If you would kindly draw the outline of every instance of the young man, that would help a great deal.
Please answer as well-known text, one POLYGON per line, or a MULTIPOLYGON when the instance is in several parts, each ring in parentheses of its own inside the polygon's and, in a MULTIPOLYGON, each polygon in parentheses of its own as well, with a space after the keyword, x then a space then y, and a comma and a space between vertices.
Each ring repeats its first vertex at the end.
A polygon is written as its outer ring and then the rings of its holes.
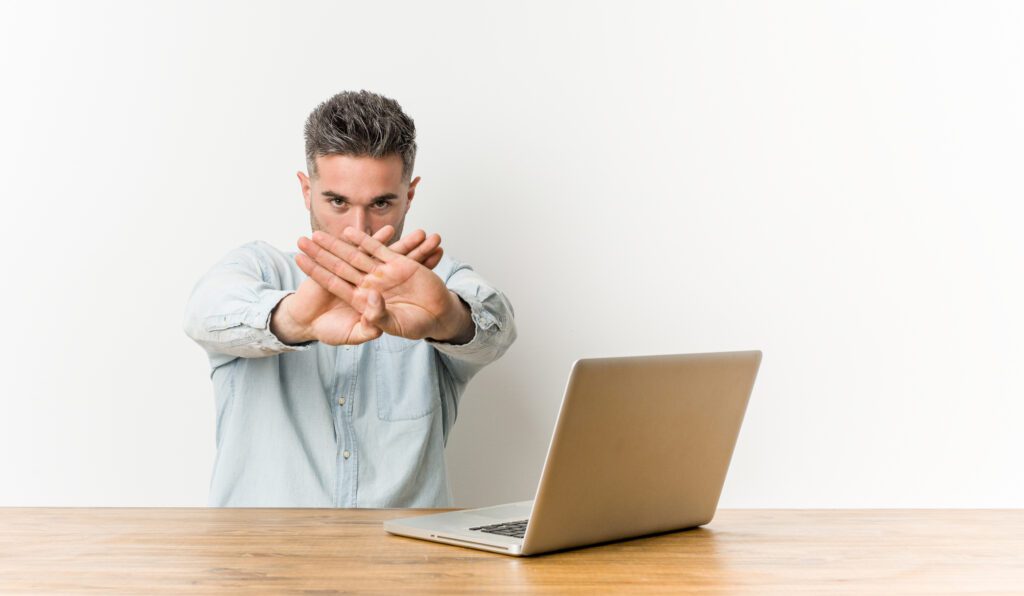
POLYGON ((439 237, 418 231, 400 237, 420 177, 412 178, 416 148, 414 123, 394 100, 363 91, 339 93, 314 109, 304 126, 308 175, 297 173, 314 234, 298 241, 300 253, 286 253, 257 240, 232 251, 197 282, 186 307, 184 331, 209 353, 216 405, 216 456, 208 504, 214 506, 320 507, 443 507, 451 504, 443 451, 463 391, 474 374, 504 353, 516 337, 512 306, 507 299, 467 265, 443 255, 439 237))

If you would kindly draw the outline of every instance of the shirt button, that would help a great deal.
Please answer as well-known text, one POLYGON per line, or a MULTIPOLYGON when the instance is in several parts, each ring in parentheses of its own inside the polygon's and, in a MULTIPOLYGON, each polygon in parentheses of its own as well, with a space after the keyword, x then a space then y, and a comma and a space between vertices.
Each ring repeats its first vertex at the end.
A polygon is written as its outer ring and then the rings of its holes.
POLYGON ((345 403, 345 397, 339 397, 338 402, 339 406, 343 406, 345 403))
POLYGON ((346 450, 342 452, 343 457, 346 459, 350 458, 351 454, 350 451, 346 450))

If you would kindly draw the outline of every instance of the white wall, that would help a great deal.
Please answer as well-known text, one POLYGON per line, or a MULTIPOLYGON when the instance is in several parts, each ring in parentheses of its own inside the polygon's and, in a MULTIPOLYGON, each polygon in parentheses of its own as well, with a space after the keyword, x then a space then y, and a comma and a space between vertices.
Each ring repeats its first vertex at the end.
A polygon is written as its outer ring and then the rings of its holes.
POLYGON ((765 356, 723 496, 723 506, 1024 507, 1022 359, 1024 144, 1024 5, 1007 2, 707 2, 697 3, 305 3, 4 3, 0 9, 0 178, 4 340, 0 349, 0 505, 204 505, 214 451, 212 390, 205 355, 180 330, 184 303, 196 279, 228 249, 256 238, 289 250, 309 226, 294 173, 303 166, 302 122, 314 105, 339 90, 369 88, 397 98, 419 126, 421 190, 407 226, 441 232, 450 253, 470 262, 511 296, 521 337, 506 357, 483 372, 468 390, 447 454, 459 505, 531 497, 569 366, 576 356, 762 349, 765 356))

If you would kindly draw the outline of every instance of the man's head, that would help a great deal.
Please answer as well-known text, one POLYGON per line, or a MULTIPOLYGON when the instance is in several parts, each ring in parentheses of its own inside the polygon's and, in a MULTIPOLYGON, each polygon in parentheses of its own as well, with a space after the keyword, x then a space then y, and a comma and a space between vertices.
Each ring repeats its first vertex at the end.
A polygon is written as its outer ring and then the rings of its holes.
POLYGON ((321 230, 339 237, 344 227, 355 227, 372 235, 387 224, 395 228, 394 241, 401 237, 405 216, 411 205, 419 178, 411 179, 416 154, 415 125, 396 101, 367 91, 339 93, 317 106, 310 114, 305 124, 305 148, 308 176, 300 171, 298 175, 313 231, 321 230))

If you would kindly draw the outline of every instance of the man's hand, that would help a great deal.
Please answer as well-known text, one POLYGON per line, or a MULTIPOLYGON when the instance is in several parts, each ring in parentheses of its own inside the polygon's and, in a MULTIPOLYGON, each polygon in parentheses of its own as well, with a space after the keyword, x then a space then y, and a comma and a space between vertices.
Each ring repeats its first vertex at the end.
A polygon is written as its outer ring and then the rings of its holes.
MULTIPOLYGON (((303 253, 296 255, 296 263, 310 278, 303 281, 296 293, 289 295, 280 302, 272 314, 270 329, 282 342, 293 344, 314 340, 331 345, 356 344, 371 340, 381 335, 382 330, 367 320, 361 312, 352 307, 353 293, 354 288, 334 281, 329 287, 319 284, 310 274, 317 265, 306 255, 317 250, 316 245, 305 238, 300 238, 298 244, 303 253)), ((391 249, 394 253, 406 255, 420 266, 428 269, 436 266, 443 253, 440 243, 440 238, 435 235, 428 239, 422 230, 417 230, 394 244, 391 249)), ((373 237, 379 242, 387 242, 395 232, 393 227, 385 226, 373 237)))
MULTIPOLYGON (((344 299, 362 314, 361 322, 391 335, 414 339, 427 338, 455 343, 467 343, 472 337, 475 329, 468 308, 457 295, 448 290, 440 278, 416 259, 416 250, 404 255, 386 246, 377 239, 353 228, 346 228, 340 239, 319 232, 312 235, 318 250, 307 251, 318 265, 310 275, 333 294, 344 299)), ((439 244, 441 239, 434 234, 427 240, 434 239, 439 244)))

